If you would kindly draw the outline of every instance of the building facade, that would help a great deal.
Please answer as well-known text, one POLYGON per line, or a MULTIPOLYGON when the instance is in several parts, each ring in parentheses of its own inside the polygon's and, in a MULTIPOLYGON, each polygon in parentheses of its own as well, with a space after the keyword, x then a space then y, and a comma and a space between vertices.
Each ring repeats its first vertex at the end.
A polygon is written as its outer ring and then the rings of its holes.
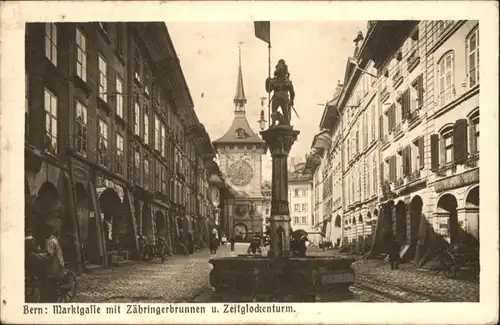
POLYGON ((221 171, 227 181, 234 196, 234 208, 228 212, 228 218, 225 231, 230 238, 234 236, 237 241, 245 241, 250 239, 253 234, 261 232, 263 228, 264 220, 263 212, 264 198, 262 194, 262 157, 266 151, 265 143, 251 128, 246 117, 245 108, 247 100, 244 91, 240 52, 240 62, 238 72, 236 91, 234 99, 234 118, 227 132, 220 138, 214 141, 213 144, 218 154, 221 171))
POLYGON ((85 264, 100 264, 106 266, 119 257, 140 256, 141 238, 152 245, 159 235, 166 239, 171 254, 198 246, 203 246, 207 239, 210 212, 208 179, 204 164, 213 160, 215 153, 207 133, 194 112, 192 101, 165 23, 108 23, 40 23, 26 24, 26 136, 25 155, 26 228, 36 231, 47 218, 57 219, 61 225, 60 233, 65 257, 70 264, 80 268, 85 264))
MULTIPOLYGON (((479 39, 478 21, 427 21, 381 22, 370 21, 362 44, 348 61, 345 80, 338 98, 326 105, 321 124, 322 131, 315 137, 308 164, 316 175, 329 173, 321 170, 330 165, 328 155, 322 153, 340 146, 342 154, 342 245, 359 252, 370 251, 374 254, 383 250, 383 243, 388 233, 392 233, 399 244, 403 259, 422 265, 432 258, 440 245, 466 241, 469 246, 477 247, 479 238, 479 39), (340 127, 341 141, 336 141, 335 129, 340 127)), ((314 196, 327 197, 314 185, 314 196)), ((330 206, 323 205, 327 210, 322 215, 329 215, 330 206)))
POLYGON ((288 190, 290 211, 291 225, 293 231, 301 229, 307 232, 309 240, 314 243, 318 243, 319 240, 318 233, 314 231, 314 226, 312 218, 313 202, 313 188, 312 175, 305 173, 304 172, 305 163, 299 163, 292 167, 292 171, 288 172, 288 190))

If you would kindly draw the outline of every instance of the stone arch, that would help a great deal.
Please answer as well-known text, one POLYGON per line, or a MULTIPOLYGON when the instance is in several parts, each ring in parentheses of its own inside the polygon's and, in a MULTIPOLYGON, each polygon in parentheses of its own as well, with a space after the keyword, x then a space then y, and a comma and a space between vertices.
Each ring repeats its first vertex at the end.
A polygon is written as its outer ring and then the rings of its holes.
POLYGON ((123 204, 117 192, 111 188, 106 188, 99 196, 99 204, 104 235, 106 242, 106 246, 110 249, 115 249, 120 240, 120 236, 123 231, 124 226, 123 209, 123 204))
POLYGON ((49 182, 43 183, 38 192, 35 204, 35 220, 34 227, 35 236, 39 242, 42 242, 47 234, 46 229, 43 225, 50 220, 56 220, 55 224, 58 231, 60 231, 61 221, 64 214, 64 207, 60 196, 55 185, 49 182))
POLYGON ((334 220, 331 239, 332 240, 332 244, 337 245, 335 246, 340 247, 342 231, 342 225, 341 216, 339 215, 337 215, 334 220))
POLYGON ((437 207, 437 211, 436 215, 438 219, 438 227, 437 231, 441 234, 445 235, 451 244, 457 243, 458 239, 458 231, 459 229, 457 209, 458 204, 456 198, 453 194, 449 193, 445 193, 438 198, 437 207))
POLYGON ((152 213, 151 209, 151 205, 147 203, 144 203, 142 207, 142 233, 147 239, 149 244, 152 244, 154 239, 154 227, 152 213))
POLYGON ((468 190, 465 196, 465 207, 468 208, 479 208, 479 185, 475 185, 468 190))
POLYGON ((479 184, 470 188, 466 194, 465 199, 465 210, 464 231, 468 234, 472 235, 475 239, 473 244, 478 244, 479 240, 479 211, 480 201, 479 184))
POLYGON ((418 238, 418 236, 420 229, 421 220, 422 216, 423 202, 422 198, 418 195, 417 195, 412 198, 412 199, 410 203, 410 232, 411 236, 410 239, 412 243, 416 243, 418 238))
POLYGON ((406 205, 404 201, 399 201, 396 205, 396 214, 395 218, 396 232, 396 240, 401 244, 405 244, 407 239, 407 222, 406 205))
POLYGON ((248 229, 246 225, 242 223, 238 223, 234 225, 233 229, 233 233, 237 241, 246 240, 248 235, 248 229))
POLYGON ((341 219, 340 215, 337 215, 335 219, 334 226, 335 227, 340 228, 341 226, 341 219))
POLYGON ((26 178, 25 180, 25 230, 33 231, 35 226, 36 220, 36 198, 31 195, 31 192, 28 180, 26 178))
MULTIPOLYGON (((79 182, 75 184, 76 206, 77 217, 78 223, 79 233, 80 239, 85 250, 89 237, 97 238, 96 234, 93 234, 93 236, 90 236, 89 231, 91 227, 89 223, 90 207, 90 203, 89 196, 85 187, 83 184, 79 182)), ((95 227, 91 230, 95 231, 95 227)))
POLYGON ((375 208, 373 212, 371 228, 372 229, 372 233, 375 234, 376 226, 377 223, 379 219, 379 213, 378 209, 375 208))
POLYGON ((162 234, 160 235, 165 236, 167 231, 165 215, 163 214, 161 210, 157 210, 155 214, 155 222, 156 232, 162 234))

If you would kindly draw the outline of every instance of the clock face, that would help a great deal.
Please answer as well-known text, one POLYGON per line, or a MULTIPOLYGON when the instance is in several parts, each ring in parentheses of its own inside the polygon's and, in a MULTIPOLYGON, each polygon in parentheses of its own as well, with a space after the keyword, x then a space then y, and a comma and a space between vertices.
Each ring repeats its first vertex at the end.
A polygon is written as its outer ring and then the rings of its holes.
POLYGON ((228 175, 232 183, 237 186, 243 186, 248 184, 251 180, 253 176, 253 170, 250 164, 245 161, 239 160, 229 166, 228 175))

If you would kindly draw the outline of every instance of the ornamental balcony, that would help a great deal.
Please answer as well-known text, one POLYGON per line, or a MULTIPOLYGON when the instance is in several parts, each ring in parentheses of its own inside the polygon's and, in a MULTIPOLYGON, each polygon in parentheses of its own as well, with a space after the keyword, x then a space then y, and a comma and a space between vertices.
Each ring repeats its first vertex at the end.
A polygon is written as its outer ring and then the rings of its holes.
POLYGON ((416 170, 411 173, 407 176, 408 178, 408 182, 412 182, 416 180, 420 179, 421 175, 421 171, 419 169, 417 170, 416 170))
POLYGON ((420 61, 420 57, 419 53, 418 48, 415 48, 411 53, 409 57, 408 57, 406 61, 407 63, 407 68, 408 72, 412 72, 418 65, 420 61))
POLYGON ((470 157, 465 161, 464 165, 469 168, 474 168, 479 166, 479 153, 476 153, 470 157))
POLYGON ((398 188, 404 185, 404 178, 402 177, 398 179, 393 182, 394 184, 394 188, 398 188))
POLYGON ((399 68, 394 74, 392 78, 393 82, 393 88, 396 89, 400 86, 403 81, 403 77, 399 68))
POLYGON ((409 112, 407 116, 408 125, 411 125, 419 119, 420 115, 420 111, 417 109, 409 112))

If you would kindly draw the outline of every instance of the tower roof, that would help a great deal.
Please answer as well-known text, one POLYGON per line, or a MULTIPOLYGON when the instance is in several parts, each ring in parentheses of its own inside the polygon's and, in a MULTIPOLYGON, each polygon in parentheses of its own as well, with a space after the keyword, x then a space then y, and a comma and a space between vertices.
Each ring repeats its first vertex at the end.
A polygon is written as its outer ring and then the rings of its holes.
POLYGON ((227 132, 220 138, 212 142, 214 145, 226 143, 227 144, 236 144, 240 143, 251 144, 264 144, 264 142, 251 128, 245 115, 244 105, 246 104, 247 100, 244 91, 241 62, 241 48, 239 48, 239 63, 236 93, 234 99, 235 108, 233 121, 227 132))
POLYGON ((265 143, 252 129, 249 124, 244 113, 245 112, 235 112, 235 116, 229 129, 223 136, 213 142, 214 144, 231 143, 261 144, 265 143))
POLYGON ((239 66, 237 79, 236 90, 234 100, 233 100, 236 107, 236 110, 241 109, 243 109, 244 105, 248 102, 247 101, 244 90, 243 79, 242 75, 241 56, 241 46, 239 49, 239 66))

